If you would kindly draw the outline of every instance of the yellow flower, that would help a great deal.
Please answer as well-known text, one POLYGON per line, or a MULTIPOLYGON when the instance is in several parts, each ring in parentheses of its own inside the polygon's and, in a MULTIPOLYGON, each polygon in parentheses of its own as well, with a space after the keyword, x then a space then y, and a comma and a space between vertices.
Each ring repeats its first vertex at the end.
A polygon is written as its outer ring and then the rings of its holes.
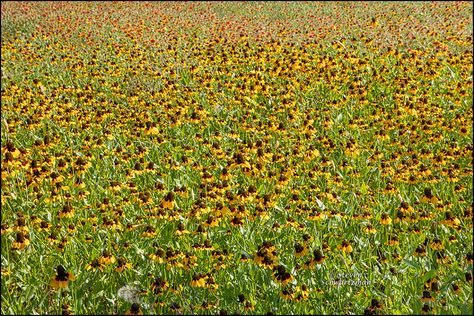
POLYGON ((380 222, 382 225, 390 225, 392 223, 392 219, 390 217, 387 213, 383 213, 381 217, 380 222))
POLYGON ((162 201, 162 207, 168 209, 173 209, 175 205, 174 196, 173 192, 169 192, 162 201))
POLYGON ((399 242, 398 237, 394 235, 394 236, 391 237, 390 240, 385 243, 386 245, 395 246, 399 244, 399 242))
POLYGON ((160 130, 155 126, 151 127, 149 129, 145 130, 144 134, 147 135, 158 135, 160 134, 160 130))
POLYGON ((311 220, 321 221, 322 220, 326 217, 325 216, 323 212, 319 212, 314 210, 308 215, 308 219, 311 220))
POLYGON ((300 243, 296 243, 295 246, 295 257, 298 258, 299 258, 307 254, 308 253, 308 249, 307 245, 301 245, 300 243))
POLYGON ((363 231, 366 233, 369 233, 374 234, 378 231, 370 224, 368 224, 368 225, 364 227, 363 231))
POLYGON ((207 279, 207 276, 203 274, 196 274, 198 275, 194 275, 191 282, 191 286, 196 287, 205 287, 207 279))
POLYGON ((16 221, 16 225, 13 226, 13 230, 18 232, 19 231, 26 233, 30 232, 29 231, 29 229, 27 225, 26 226, 25 218, 22 216, 20 216, 16 221))
POLYGON ((424 194, 422 198, 421 199, 422 202, 427 203, 431 203, 435 204, 435 203, 439 202, 439 199, 435 196, 432 194, 431 189, 427 188, 425 188, 424 194))
POLYGON ((143 313, 140 307, 137 303, 133 303, 130 308, 130 309, 125 312, 125 315, 143 315, 143 313))
POLYGON ((443 245, 442 241, 440 239, 436 238, 430 243, 430 245, 431 249, 438 250, 442 250, 444 248, 443 245))
POLYGON ((309 291, 306 285, 304 284, 302 284, 301 287, 296 287, 296 291, 295 300, 298 301, 305 300, 309 298, 309 291))
POLYGON ((105 250, 102 255, 99 259, 99 263, 103 264, 105 265, 114 263, 116 260, 116 259, 109 251, 105 250))
POLYGON ((125 258, 119 258, 117 262, 117 267, 114 269, 119 273, 124 271, 126 269, 131 269, 132 267, 131 263, 128 263, 125 258))
POLYGON ((457 217, 453 217, 451 211, 450 213, 449 211, 445 213, 445 220, 443 220, 439 223, 452 227, 454 227, 455 228, 459 226, 461 222, 460 221, 457 217))
POLYGON ((423 291, 423 295, 420 300, 423 302, 434 302, 435 300, 435 298, 431 296, 431 295, 430 291, 423 291))
POLYGON ((285 285, 287 284, 293 280, 293 276, 288 272, 286 270, 284 266, 283 265, 279 265, 273 269, 274 273, 273 274, 274 279, 279 282, 283 285, 285 285))
POLYGON ((156 232, 153 226, 149 225, 146 225, 145 231, 140 235, 143 237, 154 237, 156 234, 156 232))
POLYGON ((151 259, 160 263, 163 263, 166 256, 166 255, 165 251, 161 248, 159 248, 155 251, 156 252, 149 255, 149 256, 151 259))
POLYGON ((293 289, 290 287, 283 289, 280 293, 283 299, 288 300, 289 300, 293 299, 294 295, 295 294, 293 289))
POLYGON ((13 231, 12 227, 8 226, 8 224, 4 224, 6 223, 2 224, 1 225, 1 233, 2 235, 7 234, 13 231))
POLYGON ((30 243, 29 236, 21 231, 20 231, 18 232, 17 233, 16 238, 12 245, 12 249, 15 250, 21 250, 28 246, 30 243))
POLYGON ((175 232, 178 236, 187 234, 191 233, 187 230, 186 231, 184 224, 181 222, 179 222, 177 229, 175 232))
POLYGON ((349 242, 345 240, 342 244, 337 246, 337 249, 342 250, 344 252, 349 253, 353 252, 353 249, 349 242))
POLYGON ((93 270, 98 270, 103 271, 104 269, 104 265, 96 258, 90 263, 86 265, 85 269, 86 271, 93 270))
POLYGON ((169 283, 158 276, 159 277, 155 277, 155 278, 151 285, 151 289, 153 290, 154 295, 164 294, 162 293, 169 287, 169 283))
POLYGON ((65 204, 60 212, 59 211, 58 217, 61 218, 72 218, 74 215, 74 211, 70 204, 66 204, 66 206, 65 204))
POLYGON ((68 284, 69 281, 73 281, 75 280, 75 276, 71 273, 66 271, 64 267, 62 265, 58 265, 56 271, 57 269, 57 275, 52 278, 51 283, 51 287, 56 289, 59 288, 67 288, 68 284))

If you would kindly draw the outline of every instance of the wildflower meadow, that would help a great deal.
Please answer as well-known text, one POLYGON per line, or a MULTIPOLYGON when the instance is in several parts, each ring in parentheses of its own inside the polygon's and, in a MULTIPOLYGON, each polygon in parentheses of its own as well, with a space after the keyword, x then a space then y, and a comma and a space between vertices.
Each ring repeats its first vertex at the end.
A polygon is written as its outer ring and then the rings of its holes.
POLYGON ((132 1, 1 2, 1 314, 144 314, 473 314, 473 3, 465 1, 433 2, 158 2, 132 1))

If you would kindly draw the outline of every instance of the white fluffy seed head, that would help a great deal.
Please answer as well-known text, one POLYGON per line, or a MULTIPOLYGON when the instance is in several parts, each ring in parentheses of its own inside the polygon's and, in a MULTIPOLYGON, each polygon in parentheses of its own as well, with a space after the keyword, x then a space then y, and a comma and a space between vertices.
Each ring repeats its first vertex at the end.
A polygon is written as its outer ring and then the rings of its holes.
POLYGON ((135 285, 126 285, 124 286, 118 290, 118 297, 119 297, 130 303, 139 303, 139 295, 141 291, 139 286, 135 285))

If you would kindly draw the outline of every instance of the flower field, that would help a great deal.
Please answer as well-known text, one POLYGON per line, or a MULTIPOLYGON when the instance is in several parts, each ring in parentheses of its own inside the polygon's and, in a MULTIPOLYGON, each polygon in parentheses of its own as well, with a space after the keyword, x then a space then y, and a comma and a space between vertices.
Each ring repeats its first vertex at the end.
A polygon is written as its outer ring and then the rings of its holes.
POLYGON ((473 283, 473 6, 471 2, 1 2, 1 314, 409 314, 473 314, 473 283))

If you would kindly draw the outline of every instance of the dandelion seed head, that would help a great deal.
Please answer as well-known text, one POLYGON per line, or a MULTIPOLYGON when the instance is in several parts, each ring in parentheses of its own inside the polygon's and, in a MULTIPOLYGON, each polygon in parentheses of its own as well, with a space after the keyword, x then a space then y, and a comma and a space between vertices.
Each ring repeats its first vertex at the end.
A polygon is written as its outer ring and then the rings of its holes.
POLYGON ((136 285, 125 285, 118 290, 118 297, 119 297, 130 303, 139 303, 139 295, 141 291, 140 287, 136 285))

